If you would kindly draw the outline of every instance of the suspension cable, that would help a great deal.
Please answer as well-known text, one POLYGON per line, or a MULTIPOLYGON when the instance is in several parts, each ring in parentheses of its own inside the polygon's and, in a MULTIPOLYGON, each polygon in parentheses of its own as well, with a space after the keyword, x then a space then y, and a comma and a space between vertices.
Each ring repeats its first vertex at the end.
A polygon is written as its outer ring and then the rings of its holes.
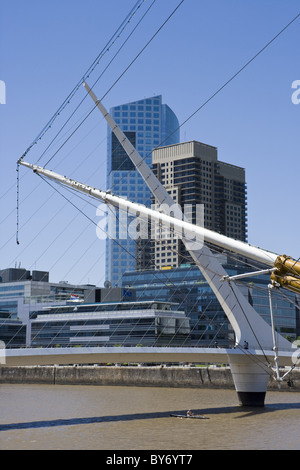
POLYGON ((134 16, 138 10, 141 6, 146 0, 138 0, 134 6, 110 39, 107 43, 103 48, 94 61, 67 97, 59 108, 44 127, 38 135, 26 150, 20 158, 21 161, 24 158, 34 145, 38 143, 49 129, 50 129, 53 123, 56 119, 70 102, 75 95, 78 90, 86 79, 92 73, 103 57, 109 50, 114 44, 121 35, 131 21, 134 16))

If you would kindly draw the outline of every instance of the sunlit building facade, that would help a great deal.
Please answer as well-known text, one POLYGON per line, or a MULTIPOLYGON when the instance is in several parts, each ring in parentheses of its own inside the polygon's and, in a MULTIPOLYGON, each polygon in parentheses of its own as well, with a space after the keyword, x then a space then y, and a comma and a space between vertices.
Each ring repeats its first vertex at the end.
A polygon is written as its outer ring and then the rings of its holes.
MULTIPOLYGON (((153 152, 153 170, 157 177, 171 195, 175 203, 179 205, 188 221, 235 239, 245 241, 247 240, 247 197, 246 192, 245 169, 241 167, 227 163, 218 160, 218 151, 216 147, 195 141, 191 141, 157 148, 153 152)), ((167 266, 175 267, 192 260, 179 237, 161 228, 162 236, 156 235, 153 258, 157 269, 167 266)))

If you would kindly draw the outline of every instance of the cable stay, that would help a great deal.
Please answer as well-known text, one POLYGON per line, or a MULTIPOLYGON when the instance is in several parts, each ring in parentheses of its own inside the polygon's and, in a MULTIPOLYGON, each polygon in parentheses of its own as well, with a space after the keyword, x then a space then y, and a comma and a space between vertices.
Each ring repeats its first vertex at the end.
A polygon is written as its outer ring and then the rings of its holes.
MULTIPOLYGON (((38 166, 22 161, 22 165, 32 169, 35 173, 40 174, 54 180, 58 181, 66 186, 88 194, 101 200, 107 204, 127 210, 133 215, 141 214, 148 217, 149 220, 167 225, 173 225, 184 234, 186 240, 207 240, 213 243, 217 241, 220 246, 220 234, 213 232, 202 227, 196 226, 190 223, 145 207, 143 205, 134 203, 109 193, 78 182, 38 166)), ((239 253, 241 248, 243 254, 246 247, 250 247, 248 255, 251 253, 253 258, 265 261, 267 256, 270 264, 270 252, 266 252, 258 248, 254 249, 254 247, 245 243, 241 246, 239 242, 228 238, 222 235, 221 239, 223 246, 232 250, 235 246, 235 251, 239 253)), ((277 260, 277 255, 273 254, 273 259, 277 260)))
MULTIPOLYGON (((124 149, 161 207, 160 211, 148 208, 143 205, 132 202, 106 191, 87 185, 44 168, 24 161, 22 156, 19 163, 37 174, 58 182, 63 185, 102 201, 109 206, 128 211, 133 216, 143 217, 147 220, 160 226, 173 227, 182 235, 182 240, 195 263, 199 268, 217 298, 234 330, 236 341, 236 347, 241 349, 244 342, 248 345, 243 358, 229 351, 228 357, 237 392, 243 405, 250 404, 262 404, 264 399, 269 375, 269 364, 270 350, 272 350, 275 364, 275 378, 279 384, 295 366, 280 378, 280 360, 292 359, 292 346, 290 342, 275 331, 271 290, 279 287, 300 293, 300 262, 285 255, 280 255, 228 237, 188 222, 184 218, 180 210, 172 215, 167 210, 166 205, 170 209, 174 201, 114 121, 84 80, 83 84, 97 107, 101 112, 124 149), (234 282, 238 277, 229 277, 217 259, 208 248, 208 243, 269 267, 252 275, 266 273, 270 274, 270 283, 269 296, 271 320, 271 326, 264 321, 245 298, 234 282), (251 359, 265 357, 265 363, 256 363, 251 359)), ((282 32, 300 16, 299 14, 252 59, 237 73, 240 73, 259 54, 275 40, 282 32)), ((228 84, 236 75, 223 86, 228 84)), ((199 111, 201 106, 192 116, 199 111)))
MULTIPOLYGON (((277 289, 279 289, 280 285, 275 285, 274 283, 270 283, 268 286, 269 299, 270 313, 272 330, 273 342, 274 360, 275 366, 273 370, 274 370, 274 374, 273 379, 277 381, 279 389, 281 383, 292 371, 295 368, 296 364, 295 364, 282 376, 280 376, 279 363, 278 350, 275 325, 273 307, 272 294, 272 290, 277 289)), ((287 385, 292 386, 290 380, 289 380, 287 385)))
MULTIPOLYGON (((182 239, 197 265, 218 299, 234 330, 236 339, 236 345, 239 349, 245 341, 249 342, 249 355, 245 354, 246 363, 232 354, 228 354, 231 370, 240 399, 243 404, 249 403, 249 388, 251 392, 251 404, 256 403, 263 404, 269 373, 269 363, 267 350, 274 346, 274 336, 272 329, 254 309, 235 285, 222 281, 226 276, 224 269, 203 242, 208 242, 264 264, 268 264, 272 269, 271 277, 276 271, 276 276, 280 279, 276 270, 282 269, 282 260, 287 262, 283 266, 289 274, 296 271, 299 267, 297 262, 246 243, 231 239, 225 236, 183 220, 182 214, 167 215, 164 211, 166 204, 162 204, 162 212, 154 210, 120 197, 66 177, 52 171, 20 160, 22 165, 33 170, 37 174, 58 182, 77 191, 85 193, 119 209, 123 209, 135 217, 141 215, 149 221, 169 227, 173 227, 182 233, 182 239), (267 364, 253 362, 253 358, 260 355, 256 352, 257 347, 262 352, 267 364), (255 325, 256 332, 252 325, 255 325)), ((99 100, 87 89, 95 101, 117 137, 141 174, 149 188, 160 203, 167 201, 171 203, 170 196, 134 148, 106 111, 100 104, 99 100)), ((276 339, 276 362, 278 350, 291 357, 291 343, 279 334, 276 339)))
MULTIPOLYGON (((78 182, 37 166, 22 161, 21 164, 30 168, 35 172, 57 181, 76 190, 84 192, 118 208, 123 208, 135 216, 139 214, 156 223, 174 227, 181 232, 185 243, 196 242, 193 249, 189 249, 197 264, 213 289, 224 309, 224 301, 227 297, 220 293, 223 288, 219 279, 212 280, 216 271, 222 278, 226 277, 226 273, 220 268, 219 264, 211 265, 213 258, 208 250, 205 246, 200 250, 203 245, 203 240, 234 252, 246 257, 271 266, 273 271, 277 262, 282 259, 278 255, 243 242, 231 239, 225 236, 182 220, 181 214, 177 214, 173 217, 121 198, 112 194, 97 189, 78 182), (202 257, 201 262, 197 259, 198 255, 202 257), (203 257, 205 251, 205 260, 203 257)), ((152 193, 162 205, 166 203, 170 206, 174 202, 169 194, 157 179, 132 145, 85 82, 86 89, 97 106, 100 110, 127 153, 141 174, 152 193)), ((233 321, 232 314, 232 307, 227 302, 226 313, 234 324, 234 328, 239 342, 242 338, 239 322, 233 321)), ((263 341, 258 341, 249 329, 249 325, 243 327, 253 339, 253 345, 261 347, 263 341)), ((243 306, 243 300, 237 290, 233 288, 235 296, 232 296, 232 286, 226 295, 239 298, 239 303, 243 306)), ((245 312, 250 307, 245 305, 240 309, 245 317, 249 317, 245 312)), ((254 315, 257 323, 262 318, 252 311, 250 315, 254 315)), ((293 270, 297 267, 293 261, 293 270)), ((285 345, 284 350, 291 345, 288 341, 289 346, 285 345)))
POLYGON ((71 101, 84 82, 91 74, 100 62, 105 54, 109 51, 122 34, 133 18, 141 6, 146 0, 138 0, 134 6, 117 29, 113 35, 103 48, 96 58, 87 70, 79 81, 72 90, 64 101, 59 108, 40 132, 38 135, 22 155, 19 160, 22 160, 28 153, 32 148, 32 147, 38 143, 52 126, 57 118, 71 101))
MULTIPOLYGON (((279 358, 278 353, 278 348, 276 336, 276 330, 274 318, 274 313, 272 297, 272 291, 275 289, 279 289, 281 285, 273 280, 268 284, 268 294, 270 315, 271 323, 273 344, 274 358, 274 367, 270 366, 272 370, 272 378, 278 383, 278 387, 280 390, 280 385, 284 380, 292 371, 296 365, 295 363, 283 376, 280 376, 279 358)), ((274 274, 279 270, 275 266, 274 268, 262 270, 230 276, 227 275, 222 278, 222 281, 226 281, 229 283, 241 279, 264 274, 270 274, 272 280, 272 276, 274 274)), ((292 386, 292 382, 290 379, 288 382, 289 386, 292 386)), ((296 262, 294 262, 293 265, 294 266, 296 262)))

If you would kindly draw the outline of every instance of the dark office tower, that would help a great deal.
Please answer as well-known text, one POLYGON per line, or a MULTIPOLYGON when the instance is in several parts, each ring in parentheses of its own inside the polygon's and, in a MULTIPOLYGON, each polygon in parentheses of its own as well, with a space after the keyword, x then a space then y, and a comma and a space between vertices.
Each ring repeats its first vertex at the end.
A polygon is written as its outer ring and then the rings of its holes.
MULTIPOLYGON (((110 114, 150 167, 152 163, 152 150, 156 147, 162 145, 171 145, 179 142, 179 123, 173 111, 166 105, 162 103, 162 95, 149 98, 117 106, 110 110, 110 114)), ((150 240, 141 240, 133 239, 127 229, 132 220, 124 220, 124 215, 117 212, 112 214, 109 210, 108 223, 109 236, 106 243, 106 279, 110 281, 113 286, 120 285, 122 275, 125 271, 146 268, 152 263, 150 247, 150 240)), ((116 194, 125 197, 134 202, 138 202, 150 207, 151 203, 151 194, 139 173, 135 168, 128 156, 109 128, 108 131, 107 185, 106 187, 116 194)))
MULTIPOLYGON (((245 172, 243 168, 226 163, 218 161, 217 150, 218 148, 194 141, 167 146, 153 150, 153 171, 184 212, 188 220, 194 223, 203 224, 207 228, 235 239, 247 241, 246 208, 246 195, 245 172), (203 218, 199 217, 203 208, 203 218)), ((171 236, 167 239, 159 239, 154 242, 154 253, 155 265, 157 269, 167 266, 177 266, 191 261, 179 238, 171 236)))

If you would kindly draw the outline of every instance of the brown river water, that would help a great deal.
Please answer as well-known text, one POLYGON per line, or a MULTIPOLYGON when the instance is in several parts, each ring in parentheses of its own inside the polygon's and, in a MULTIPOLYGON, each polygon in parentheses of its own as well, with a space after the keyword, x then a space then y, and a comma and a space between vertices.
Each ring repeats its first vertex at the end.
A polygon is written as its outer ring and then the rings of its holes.
POLYGON ((242 408, 237 405, 237 398, 235 390, 171 388, 145 387, 38 385, 0 384, 0 450, 6 450, 147 450, 260 450, 300 450, 300 392, 287 392, 273 391, 267 393, 265 407, 260 409, 242 408), (188 408, 203 415, 210 419, 182 419, 169 416, 173 413, 186 412, 188 408))

